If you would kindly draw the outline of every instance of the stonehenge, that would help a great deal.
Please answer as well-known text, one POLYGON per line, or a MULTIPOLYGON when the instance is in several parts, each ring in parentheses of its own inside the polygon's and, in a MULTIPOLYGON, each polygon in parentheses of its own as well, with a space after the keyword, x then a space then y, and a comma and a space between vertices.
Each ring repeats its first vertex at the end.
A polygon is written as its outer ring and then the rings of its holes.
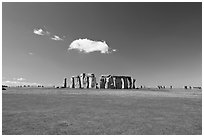
POLYGON ((99 79, 99 83, 96 82, 96 78, 94 74, 92 73, 87 73, 89 74, 83 73, 77 76, 72 76, 71 79, 71 83, 70 87, 73 88, 90 89, 94 88, 99 89, 97 88, 104 89, 134 89, 137 87, 135 86, 136 80, 132 78, 129 76, 124 76, 106 75, 101 75, 101 77, 99 79))

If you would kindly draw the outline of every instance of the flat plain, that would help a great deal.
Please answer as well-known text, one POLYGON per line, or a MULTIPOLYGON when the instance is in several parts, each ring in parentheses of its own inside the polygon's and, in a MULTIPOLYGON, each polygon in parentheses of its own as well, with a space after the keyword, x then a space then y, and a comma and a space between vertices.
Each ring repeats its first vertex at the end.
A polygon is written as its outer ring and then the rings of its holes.
POLYGON ((198 135, 202 134, 202 90, 166 89, 162 90, 152 89, 117 90, 85 89, 65 89, 43 88, 7 88, 7 90, 2 91, 2 135, 16 135, 20 134, 27 135, 56 135, 60 134, 67 135, 122 135, 184 135, 198 135))

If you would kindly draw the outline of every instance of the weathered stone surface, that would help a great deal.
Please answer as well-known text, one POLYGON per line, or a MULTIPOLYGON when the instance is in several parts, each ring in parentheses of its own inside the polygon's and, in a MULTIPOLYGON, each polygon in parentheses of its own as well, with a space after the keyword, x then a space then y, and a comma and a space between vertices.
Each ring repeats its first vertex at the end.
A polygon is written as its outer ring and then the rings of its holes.
POLYGON ((87 81, 86 78, 86 73, 84 73, 80 74, 79 78, 80 76, 81 88, 86 88, 87 81))
POLYGON ((75 88, 75 79, 72 75, 71 80, 71 88, 75 88))
POLYGON ((121 77, 114 76, 116 77, 116 81, 115 79, 116 83, 116 89, 122 89, 122 84, 121 77))
POLYGON ((107 78, 111 75, 101 75, 100 80, 100 87, 101 89, 105 89, 108 88, 108 79, 107 78))
POLYGON ((67 78, 65 78, 64 81, 64 88, 68 87, 67 86, 67 78))
POLYGON ((86 87, 88 90, 89 86, 89 77, 87 77, 87 87, 86 87))
POLYGON ((124 85, 124 89, 128 89, 128 81, 127 77, 123 77, 124 85))
POLYGON ((95 88, 96 86, 96 78, 94 74, 93 73, 89 74, 83 73, 78 76, 72 76, 71 81, 71 86, 69 87, 74 88, 95 88))
POLYGON ((135 89, 135 84, 136 80, 134 78, 133 80, 133 89, 135 89))
POLYGON ((111 75, 109 78, 108 76, 108 89, 114 89, 115 88, 113 78, 111 75))
POLYGON ((131 77, 127 77, 128 83, 129 83, 128 86, 129 86, 128 89, 131 89, 132 87, 132 78, 131 77))
POLYGON ((96 86, 96 78, 94 74, 92 72, 91 77, 91 88, 95 88, 96 86))
POLYGON ((106 78, 102 77, 100 79, 100 87, 101 89, 105 89, 105 79, 106 78))
POLYGON ((82 85, 80 76, 77 76, 77 80, 78 82, 79 88, 82 88, 82 85))
POLYGON ((91 88, 95 88, 96 86, 96 77, 92 77, 92 79, 91 88))

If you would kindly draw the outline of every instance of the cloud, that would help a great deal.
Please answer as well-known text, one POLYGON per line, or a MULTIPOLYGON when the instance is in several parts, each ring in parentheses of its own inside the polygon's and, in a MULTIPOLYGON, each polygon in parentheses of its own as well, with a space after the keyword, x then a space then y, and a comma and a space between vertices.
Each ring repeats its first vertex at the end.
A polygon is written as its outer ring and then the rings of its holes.
MULTIPOLYGON (((47 36, 51 39, 57 41, 62 41, 67 37, 63 36, 62 37, 62 38, 57 35, 50 35, 52 34, 48 31, 46 29, 44 25, 44 27, 45 29, 40 29, 42 28, 36 29, 35 30, 34 28, 33 33, 41 36, 47 36)), ((31 55, 33 54, 28 53, 31 55)))
POLYGON ((63 39, 56 35, 55 35, 50 39, 58 41, 62 40, 60 41, 64 40, 63 39))
POLYGON ((24 78, 19 78, 16 80, 21 81, 27 80, 24 78))
POLYGON ((33 55, 33 53, 31 52, 27 53, 30 55, 33 55))
POLYGON ((21 81, 25 81, 27 79, 20 77, 22 78, 13 78, 13 80, 21 81))
POLYGON ((42 84, 34 83, 27 82, 19 81, 2 81, 3 86, 4 85, 11 86, 19 86, 26 85, 35 86, 40 85, 42 84))
POLYGON ((41 29, 34 29, 33 32, 34 33, 38 35, 44 36, 42 35, 48 35, 49 37, 50 33, 51 32, 45 31, 44 30, 40 28, 41 29))
POLYGON ((13 78, 13 80, 15 80, 22 81, 27 79, 24 78, 13 78))
MULTIPOLYGON (((87 39, 77 39, 79 40, 74 40, 70 45, 68 49, 69 50, 75 49, 81 52, 88 53, 98 51, 104 54, 107 53, 111 53, 112 51, 106 43, 105 41, 95 41, 87 39)), ((114 50, 116 51, 115 48, 114 50)))
POLYGON ((9 80, 1 82, 5 85, 8 84, 17 84, 19 82, 17 81, 7 81, 9 80))
POLYGON ((118 50, 114 49, 111 51, 115 52, 118 50))

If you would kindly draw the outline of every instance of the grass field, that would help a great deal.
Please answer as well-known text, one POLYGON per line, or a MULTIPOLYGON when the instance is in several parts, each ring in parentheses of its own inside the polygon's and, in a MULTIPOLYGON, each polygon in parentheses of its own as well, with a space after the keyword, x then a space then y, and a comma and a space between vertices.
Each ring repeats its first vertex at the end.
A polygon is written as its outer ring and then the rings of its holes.
POLYGON ((202 134, 202 90, 164 90, 160 91, 154 90, 93 90, 54 89, 16 88, 7 88, 2 94, 2 135, 8 135, 21 134, 32 135, 39 134, 37 135, 64 134, 76 135, 83 134, 96 135, 109 134, 118 135, 122 134, 126 135, 133 134, 141 135, 170 134, 184 135, 189 134, 193 135, 202 134))

